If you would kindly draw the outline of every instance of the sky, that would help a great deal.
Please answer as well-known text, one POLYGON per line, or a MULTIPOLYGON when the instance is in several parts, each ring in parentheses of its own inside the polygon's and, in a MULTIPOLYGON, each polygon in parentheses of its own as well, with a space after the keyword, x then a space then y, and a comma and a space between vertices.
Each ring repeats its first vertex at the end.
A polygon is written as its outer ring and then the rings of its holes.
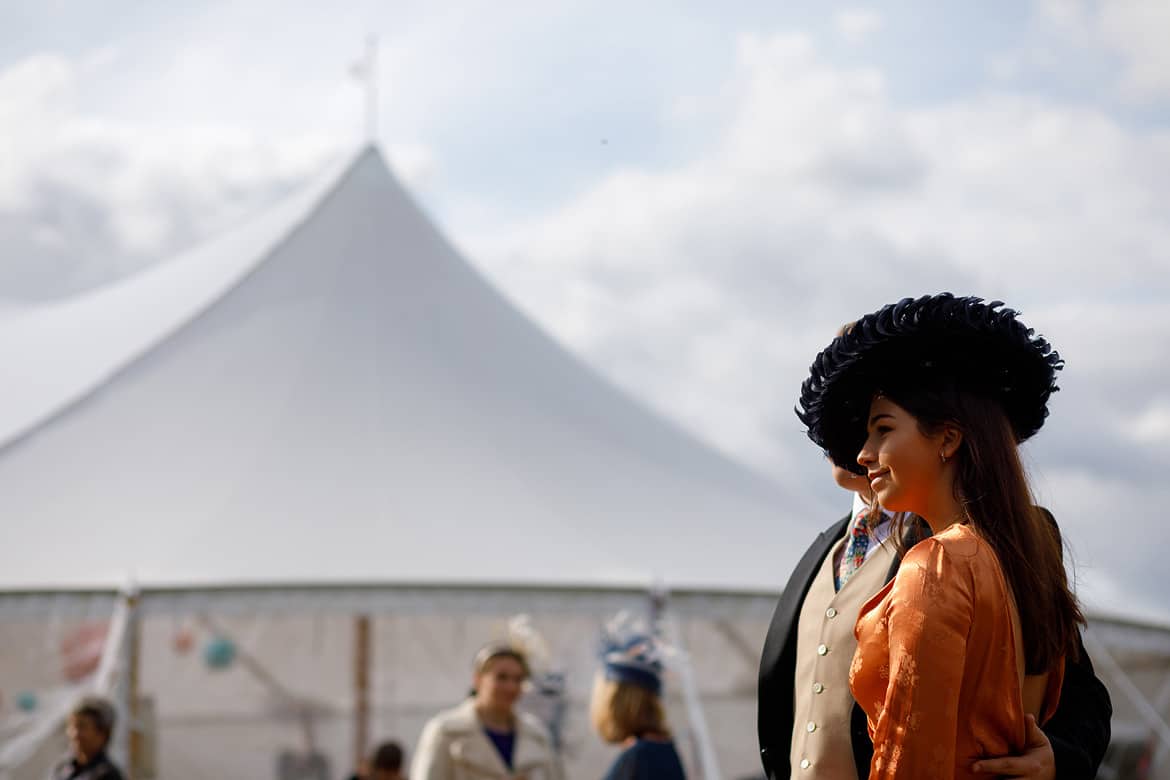
POLYGON ((540 325, 619 385, 729 455, 813 493, 830 523, 847 503, 791 411, 809 364, 840 324, 897 299, 945 290, 1004 301, 1054 344, 1067 361, 1048 425, 1024 450, 1038 496, 1061 520, 1086 598, 1162 614, 1160 551, 1170 545, 1163 514, 1170 500, 1170 219, 1170 5, 1160 0, 836 3, 396 2, 186 2, 22 3, 0 0, 0 305, 15 310, 97 286, 172 255, 252 216, 364 142, 364 88, 349 73, 371 34, 377 38, 378 142, 415 196, 470 261, 540 325))

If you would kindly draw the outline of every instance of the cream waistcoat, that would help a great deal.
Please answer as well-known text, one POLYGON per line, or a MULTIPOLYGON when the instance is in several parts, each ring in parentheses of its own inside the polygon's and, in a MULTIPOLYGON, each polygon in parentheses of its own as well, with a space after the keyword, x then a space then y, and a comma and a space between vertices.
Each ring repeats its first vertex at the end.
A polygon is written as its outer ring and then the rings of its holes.
POLYGON ((856 645, 854 628, 861 606, 883 586, 894 559, 893 543, 888 540, 872 553, 838 593, 834 589, 834 561, 845 540, 841 539, 826 557, 811 584, 798 617, 794 697, 794 723, 790 754, 792 778, 823 780, 857 780, 850 733, 850 720, 854 702, 848 684, 849 671, 856 645))

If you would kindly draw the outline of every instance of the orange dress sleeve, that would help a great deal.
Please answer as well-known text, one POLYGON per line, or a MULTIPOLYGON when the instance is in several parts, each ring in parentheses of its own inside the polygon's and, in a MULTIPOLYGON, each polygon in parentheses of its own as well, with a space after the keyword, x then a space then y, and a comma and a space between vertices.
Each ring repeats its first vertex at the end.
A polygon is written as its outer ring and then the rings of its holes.
MULTIPOLYGON (((940 542, 926 539, 907 554, 892 585, 883 615, 888 642, 888 682, 871 734, 875 747, 869 778, 950 778, 954 772, 960 714, 959 704, 966 661, 967 643, 974 616, 974 587, 966 568, 953 562, 940 542)), ((872 648, 880 654, 885 648, 872 648)))

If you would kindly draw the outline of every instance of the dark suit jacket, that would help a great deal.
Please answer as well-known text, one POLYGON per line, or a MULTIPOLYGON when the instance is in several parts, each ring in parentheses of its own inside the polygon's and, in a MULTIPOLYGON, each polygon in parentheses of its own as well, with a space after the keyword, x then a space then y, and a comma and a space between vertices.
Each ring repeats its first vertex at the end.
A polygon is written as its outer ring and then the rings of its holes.
MULTIPOLYGON (((819 535, 797 565, 783 591, 774 613, 762 653, 758 692, 758 735, 765 775, 770 780, 788 780, 791 774, 789 759, 794 716, 793 697, 796 657, 796 631, 799 612, 816 573, 835 543, 843 537, 851 516, 847 515, 819 535)), ((1081 644, 1077 661, 1068 660, 1058 710, 1043 729, 1052 745, 1056 761, 1056 776, 1061 780, 1093 780, 1109 743, 1112 708, 1108 691, 1095 675, 1089 657, 1081 644)), ((855 703, 851 720, 851 737, 859 778, 867 778, 873 750, 864 713, 855 703)), ((900 560, 896 560, 887 575, 887 581, 896 574, 900 560)))
POLYGON ((75 759, 71 758, 64 759, 55 767, 50 775, 51 780, 123 780, 123 774, 110 760, 103 751, 92 760, 83 765, 77 764, 75 759))

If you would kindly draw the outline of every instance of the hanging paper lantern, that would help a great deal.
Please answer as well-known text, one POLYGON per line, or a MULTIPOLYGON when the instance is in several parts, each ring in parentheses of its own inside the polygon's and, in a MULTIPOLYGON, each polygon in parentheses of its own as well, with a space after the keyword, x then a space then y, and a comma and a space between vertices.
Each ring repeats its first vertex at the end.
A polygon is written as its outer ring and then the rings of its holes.
POLYGON ((204 647, 204 661, 210 669, 222 669, 231 665, 236 655, 236 648, 233 642, 225 637, 213 637, 204 647))
POLYGON ((38 702, 36 694, 30 691, 24 691, 19 694, 17 698, 17 707, 23 712, 31 712, 36 709, 38 702))
POLYGON ((186 655, 191 651, 195 643, 195 637, 193 632, 190 628, 184 627, 177 630, 172 639, 172 646, 175 653, 179 655, 186 655))
POLYGON ((80 625, 66 633, 60 644, 62 677, 69 682, 77 683, 95 672, 98 668, 108 635, 108 624, 104 622, 88 622, 80 625))

